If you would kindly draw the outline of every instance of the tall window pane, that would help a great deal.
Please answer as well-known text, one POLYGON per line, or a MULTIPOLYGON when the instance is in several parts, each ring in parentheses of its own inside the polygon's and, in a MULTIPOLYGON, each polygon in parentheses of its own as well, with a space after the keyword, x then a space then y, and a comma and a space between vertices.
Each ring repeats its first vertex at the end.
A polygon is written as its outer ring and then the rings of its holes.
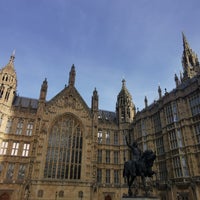
POLYGON ((26 134, 27 136, 31 136, 32 134, 33 126, 33 122, 29 122, 27 125, 26 134))
POLYGON ((183 141, 182 134, 180 129, 175 129, 171 131, 170 130, 169 135, 170 145, 171 149, 182 148, 183 146, 183 141))
POLYGON ((189 102, 192 115, 194 116, 200 113, 200 97, 198 93, 193 95, 189 98, 189 102))
POLYGON ((7 179, 12 179, 14 174, 14 168, 15 164, 13 163, 9 163, 8 166, 6 176, 7 179))
POLYGON ((156 140, 157 154, 160 155, 161 155, 165 152, 164 149, 163 136, 160 137, 156 139, 156 140))
POLYGON ((25 178, 25 174, 26 166, 25 164, 20 164, 18 174, 18 178, 17 176, 18 180, 23 180, 25 178))
POLYGON ((106 150, 106 162, 107 164, 110 163, 110 150, 106 150))
POLYGON ((106 183, 110 183, 110 170, 108 169, 106 169, 106 183))
POLYGON ((184 177, 185 176, 189 176, 189 172, 187 162, 185 156, 183 156, 181 157, 181 161, 183 172, 184 177))
POLYGON ((173 160, 173 165, 174 169, 175 177, 182 177, 183 175, 181 165, 180 157, 175 157, 171 160, 173 160))
POLYGON ((8 119, 6 126, 5 133, 10 133, 12 125, 12 119, 8 119))
POLYGON ((183 141, 182 134, 180 129, 177 129, 177 136, 178 144, 179 148, 183 147, 183 141))
POLYGON ((175 130, 173 130, 169 132, 169 136, 170 144, 171 149, 175 149, 178 148, 178 143, 176 134, 175 130))
POLYGON ((118 145, 119 143, 119 137, 117 131, 115 131, 114 134, 114 145, 118 145))
POLYGON ((107 129, 106 133, 105 137, 106 135, 106 144, 110 144, 110 133, 107 129))
POLYGON ((119 175, 120 173, 119 172, 121 171, 117 170, 114 170, 114 183, 117 184, 119 183, 119 175))
POLYGON ((1 178, 4 167, 4 163, 2 162, 0 162, 0 176, 1 178))
POLYGON ((119 152, 118 151, 114 151, 114 164, 118 164, 119 162, 119 152))
POLYGON ((167 173, 168 175, 167 170, 166 161, 161 161, 161 163, 160 161, 158 165, 159 167, 159 177, 161 181, 166 181, 167 179, 167 173))
POLYGON ((100 130, 102 129, 98 130, 97 136, 98 142, 100 145, 102 142, 102 130, 100 130))
POLYGON ((77 119, 70 115, 64 115, 54 122, 48 140, 48 145, 45 165, 44 174, 44 178, 63 179, 80 179, 81 175, 81 171, 82 149, 82 127, 80 123, 77 119))
POLYGON ((11 154, 13 156, 17 156, 19 148, 19 142, 13 142, 13 144, 11 154))
POLYGON ((0 151, 0 155, 6 155, 8 147, 8 142, 6 141, 2 141, 0 151))
POLYGON ((22 156, 27 157, 29 153, 30 144, 25 143, 23 146, 22 156))
POLYGON ((165 108, 165 112, 167 123, 168 124, 172 123, 173 121, 173 116, 171 106, 169 103, 165 108))
POLYGON ((179 120, 178 117, 178 110, 176 102, 172 102, 172 107, 173 117, 173 121, 176 122, 179 120))
POLYGON ((22 134, 23 122, 22 120, 19 120, 17 126, 16 133, 17 135, 21 135, 22 134))
POLYGON ((97 169, 97 182, 100 183, 102 182, 102 169, 97 169))
POLYGON ((196 123, 198 124, 195 124, 194 129, 195 127, 195 132, 197 143, 200 144, 200 123, 196 123))
POLYGON ((160 115, 159 111, 158 113, 154 114, 152 117, 154 128, 155 133, 157 133, 161 131, 162 129, 160 115))
POLYGON ((102 150, 98 150, 98 154, 97 157, 98 155, 97 160, 98 163, 102 163, 102 150))

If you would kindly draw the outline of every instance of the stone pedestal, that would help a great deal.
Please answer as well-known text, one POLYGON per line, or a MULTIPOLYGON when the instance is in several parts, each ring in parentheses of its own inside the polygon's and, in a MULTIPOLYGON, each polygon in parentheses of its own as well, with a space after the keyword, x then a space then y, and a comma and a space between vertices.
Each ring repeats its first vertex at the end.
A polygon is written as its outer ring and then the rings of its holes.
POLYGON ((159 198, 157 197, 122 197, 122 199, 120 200, 159 200, 159 198))

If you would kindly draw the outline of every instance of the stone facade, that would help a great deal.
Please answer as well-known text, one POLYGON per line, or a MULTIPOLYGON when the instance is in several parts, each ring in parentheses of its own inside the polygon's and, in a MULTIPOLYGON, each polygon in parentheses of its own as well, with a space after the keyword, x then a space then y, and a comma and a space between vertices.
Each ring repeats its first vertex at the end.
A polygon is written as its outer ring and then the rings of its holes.
POLYGON ((159 99, 149 105, 145 96, 145 108, 140 111, 136 111, 131 95, 126 87, 125 80, 122 81, 122 87, 116 99, 116 112, 100 110, 98 106, 99 102, 98 91, 94 89, 91 100, 91 108, 87 105, 75 86, 76 71, 73 64, 69 74, 68 85, 54 97, 47 102, 46 98, 48 87, 48 83, 46 79, 42 82, 39 99, 26 98, 16 94, 17 86, 17 78, 14 66, 14 53, 12 54, 9 63, 0 70, 0 199, 9 200, 39 200, 43 199, 82 200, 117 200, 122 198, 123 194, 127 192, 127 186, 124 181, 123 175, 123 163, 132 158, 125 142, 125 134, 131 141, 136 140, 141 150, 150 149, 156 151, 157 157, 153 170, 158 173, 151 183, 153 195, 163 200, 184 199, 200 199, 200 162, 199 158, 200 154, 200 66, 197 56, 190 48, 185 36, 183 35, 184 50, 182 59, 183 71, 179 78, 175 74, 175 81, 176 87, 170 92, 165 91, 162 95, 162 89, 158 88, 159 99))

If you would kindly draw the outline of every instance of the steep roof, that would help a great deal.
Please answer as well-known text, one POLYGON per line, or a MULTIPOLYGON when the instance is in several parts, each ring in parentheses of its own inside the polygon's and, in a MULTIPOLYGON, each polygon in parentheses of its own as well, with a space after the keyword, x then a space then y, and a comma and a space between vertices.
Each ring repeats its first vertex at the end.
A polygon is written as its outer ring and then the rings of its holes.
POLYGON ((22 97, 16 96, 14 100, 13 105, 14 106, 18 107, 19 106, 26 108, 30 107, 34 109, 37 109, 38 107, 38 101, 39 100, 25 97, 22 97))
POLYGON ((111 111, 101 110, 99 110, 98 115, 98 119, 100 120, 112 122, 116 122, 116 113, 111 111))

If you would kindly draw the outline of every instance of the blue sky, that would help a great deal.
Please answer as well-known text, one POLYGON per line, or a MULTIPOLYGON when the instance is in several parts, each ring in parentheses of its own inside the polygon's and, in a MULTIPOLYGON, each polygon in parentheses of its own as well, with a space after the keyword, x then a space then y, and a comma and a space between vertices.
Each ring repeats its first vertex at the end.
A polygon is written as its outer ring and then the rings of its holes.
POLYGON ((175 87, 174 78, 174 74, 182 70, 181 59, 183 49, 182 40, 182 31, 184 32, 192 49, 200 56, 200 0, 169 0, 165 1, 159 0, 0 0, 0 67, 5 66, 8 62, 11 54, 14 49, 16 50, 15 67, 17 73, 18 85, 17 89, 20 96, 38 98, 41 85, 45 77, 48 79, 48 91, 47 100, 49 100, 65 87, 63 86, 68 83, 68 77, 71 66, 74 64, 76 68, 76 81, 75 86, 90 108, 91 104, 91 95, 96 86, 99 96, 99 105, 100 109, 115 111, 117 96, 121 89, 122 79, 125 78, 127 87, 132 96, 134 104, 141 110, 144 106, 144 97, 147 96, 149 104, 158 98, 158 94, 157 89, 159 84, 164 94, 165 87, 169 92, 175 87))

